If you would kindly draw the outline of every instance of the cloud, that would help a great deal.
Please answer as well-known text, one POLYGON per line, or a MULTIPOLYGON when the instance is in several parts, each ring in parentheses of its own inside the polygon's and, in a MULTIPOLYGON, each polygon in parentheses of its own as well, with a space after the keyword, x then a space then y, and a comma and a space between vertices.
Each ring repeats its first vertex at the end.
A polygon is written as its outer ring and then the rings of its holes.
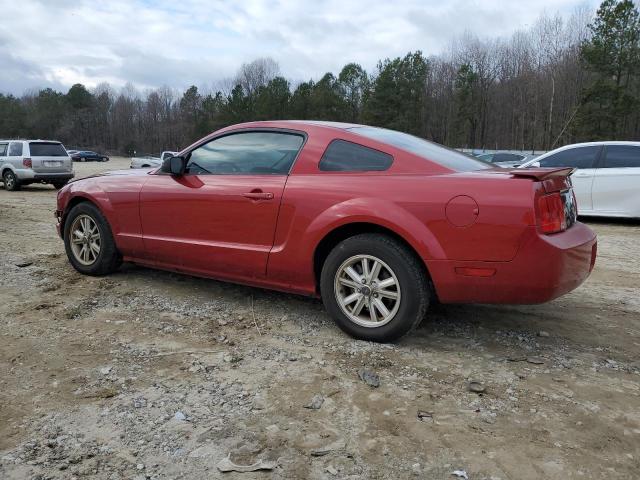
POLYGON ((515 2, 504 0, 455 0, 450 2, 412 0, 388 2, 374 2, 363 0, 320 0, 313 2, 274 0, 219 1, 199 0, 112 0, 108 2, 81 0, 22 0, 18 2, 3 1, 3 21, 0 30, 0 91, 20 94, 26 87, 51 86, 65 89, 78 81, 92 87, 106 80, 118 87, 130 81, 141 89, 163 85, 182 88, 192 84, 209 85, 220 79, 232 76, 241 64, 262 56, 270 56, 278 62, 284 75, 294 80, 317 78, 328 71, 338 72, 345 63, 355 61, 372 70, 379 59, 403 55, 410 51, 421 50, 428 55, 442 52, 454 36, 470 31, 482 37, 506 35, 533 22, 543 11, 568 13, 583 0, 546 0, 515 2))

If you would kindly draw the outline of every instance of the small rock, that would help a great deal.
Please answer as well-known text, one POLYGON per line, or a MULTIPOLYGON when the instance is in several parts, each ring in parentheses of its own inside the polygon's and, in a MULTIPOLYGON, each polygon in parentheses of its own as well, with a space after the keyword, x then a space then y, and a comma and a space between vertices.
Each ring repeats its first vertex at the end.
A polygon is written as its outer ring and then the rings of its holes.
POLYGON ((100 369, 100 373, 104 375, 108 375, 111 371, 113 367, 111 366, 107 366, 100 369))
POLYGON ((15 263, 15 266, 22 268, 27 267, 33 264, 33 262, 27 261, 23 261, 21 262, 15 263))
POLYGON ((468 480, 468 475, 465 470, 456 470, 451 473, 451 474, 459 478, 464 478, 462 479, 468 480))
POLYGON ((414 463, 412 466, 412 470, 413 474, 417 476, 421 474, 421 467, 420 463, 414 463))
POLYGON ((548 337, 551 335, 548 332, 544 331, 539 331, 537 335, 540 337, 548 337))
POLYGON ((312 399, 310 403, 304 406, 306 407, 303 408, 318 410, 316 409, 320 409, 323 404, 325 400, 323 396, 319 394, 315 394, 312 399))
POLYGON ((542 358, 533 356, 535 357, 527 357, 526 361, 529 363, 539 365, 544 364, 544 360, 542 358))
POLYGON ((183 412, 179 411, 178 411, 174 414, 174 418, 179 421, 186 421, 186 416, 183 412))
POLYGON ((419 410, 417 413, 417 418, 421 421, 425 421, 425 419, 433 419, 433 414, 432 412, 424 411, 419 410))
POLYGON ((365 369, 360 369, 358 372, 358 377, 368 385, 374 388, 379 387, 380 383, 379 375, 369 370, 365 369))
POLYGON ((507 360, 510 362, 521 362, 526 360, 526 357, 522 356, 512 356, 507 358, 507 360))
POLYGON ((469 391, 476 393, 484 393, 486 390, 486 388, 481 382, 477 381, 471 381, 468 383, 468 387, 469 391))
POLYGON ((145 466, 145 465, 141 463, 136 465, 137 470, 144 470, 145 466))
POLYGON ((332 475, 336 476, 338 472, 336 468, 330 465, 326 467, 326 471, 332 475))

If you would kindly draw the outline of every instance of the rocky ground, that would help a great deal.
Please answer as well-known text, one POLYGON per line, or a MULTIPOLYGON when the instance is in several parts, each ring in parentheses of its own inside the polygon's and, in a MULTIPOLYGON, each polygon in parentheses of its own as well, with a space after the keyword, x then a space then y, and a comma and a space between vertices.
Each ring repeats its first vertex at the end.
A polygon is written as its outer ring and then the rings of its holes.
MULTIPOLYGON (((410 336, 391 346, 355 341, 339 331, 315 300, 125 265, 117 274, 97 279, 77 274, 68 263, 54 228, 55 191, 49 186, 29 186, 18 192, 0 192, 0 479, 287 478, 453 479, 465 472, 469 479, 638 479, 640 475, 640 224, 629 222, 588 222, 599 234, 599 259, 591 278, 573 293, 542 306, 442 306, 431 310, 428 319, 410 336), (217 464, 226 458, 237 465, 257 464, 267 471, 220 473, 217 464)), ((98 170, 128 167, 127 159, 114 159, 106 164, 76 164, 79 177, 98 170)))

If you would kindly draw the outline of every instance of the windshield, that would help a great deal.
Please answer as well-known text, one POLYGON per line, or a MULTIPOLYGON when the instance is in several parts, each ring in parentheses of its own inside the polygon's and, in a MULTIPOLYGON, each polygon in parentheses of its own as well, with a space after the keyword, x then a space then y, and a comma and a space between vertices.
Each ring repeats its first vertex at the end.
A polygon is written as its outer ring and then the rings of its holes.
POLYGON ((29 143, 31 157, 46 156, 67 156, 67 153, 61 143, 34 142, 29 143))
POLYGON ((493 168, 493 166, 485 162, 471 156, 412 135, 392 130, 374 127, 363 126, 350 128, 352 132, 377 141, 383 142, 398 148, 402 149, 453 170, 458 171, 472 171, 493 168))

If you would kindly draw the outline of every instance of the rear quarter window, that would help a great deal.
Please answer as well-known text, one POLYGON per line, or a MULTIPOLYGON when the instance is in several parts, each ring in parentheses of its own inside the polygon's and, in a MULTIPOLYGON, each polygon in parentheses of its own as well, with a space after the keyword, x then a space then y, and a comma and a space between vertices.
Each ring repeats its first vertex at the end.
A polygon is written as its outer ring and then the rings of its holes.
POLYGON ((67 156, 67 153, 62 144, 58 143, 37 142, 33 142, 29 144, 30 150, 30 154, 32 157, 45 156, 67 156))
POLYGON ((474 157, 427 140, 405 133, 377 127, 362 126, 348 129, 349 131, 377 141, 385 143, 397 148, 401 149, 455 171, 473 171, 491 168, 494 168, 491 164, 474 157))
POLYGON ((9 147, 9 151, 8 155, 11 156, 21 156, 23 152, 23 143, 21 142, 12 142, 9 147))
POLYGON ((338 139, 331 142, 325 151, 319 163, 319 168, 321 171, 336 172, 352 172, 383 171, 387 170, 393 162, 393 157, 386 153, 348 141, 338 139))
POLYGON ((8 143, 0 143, 0 157, 2 157, 6 156, 8 143))

